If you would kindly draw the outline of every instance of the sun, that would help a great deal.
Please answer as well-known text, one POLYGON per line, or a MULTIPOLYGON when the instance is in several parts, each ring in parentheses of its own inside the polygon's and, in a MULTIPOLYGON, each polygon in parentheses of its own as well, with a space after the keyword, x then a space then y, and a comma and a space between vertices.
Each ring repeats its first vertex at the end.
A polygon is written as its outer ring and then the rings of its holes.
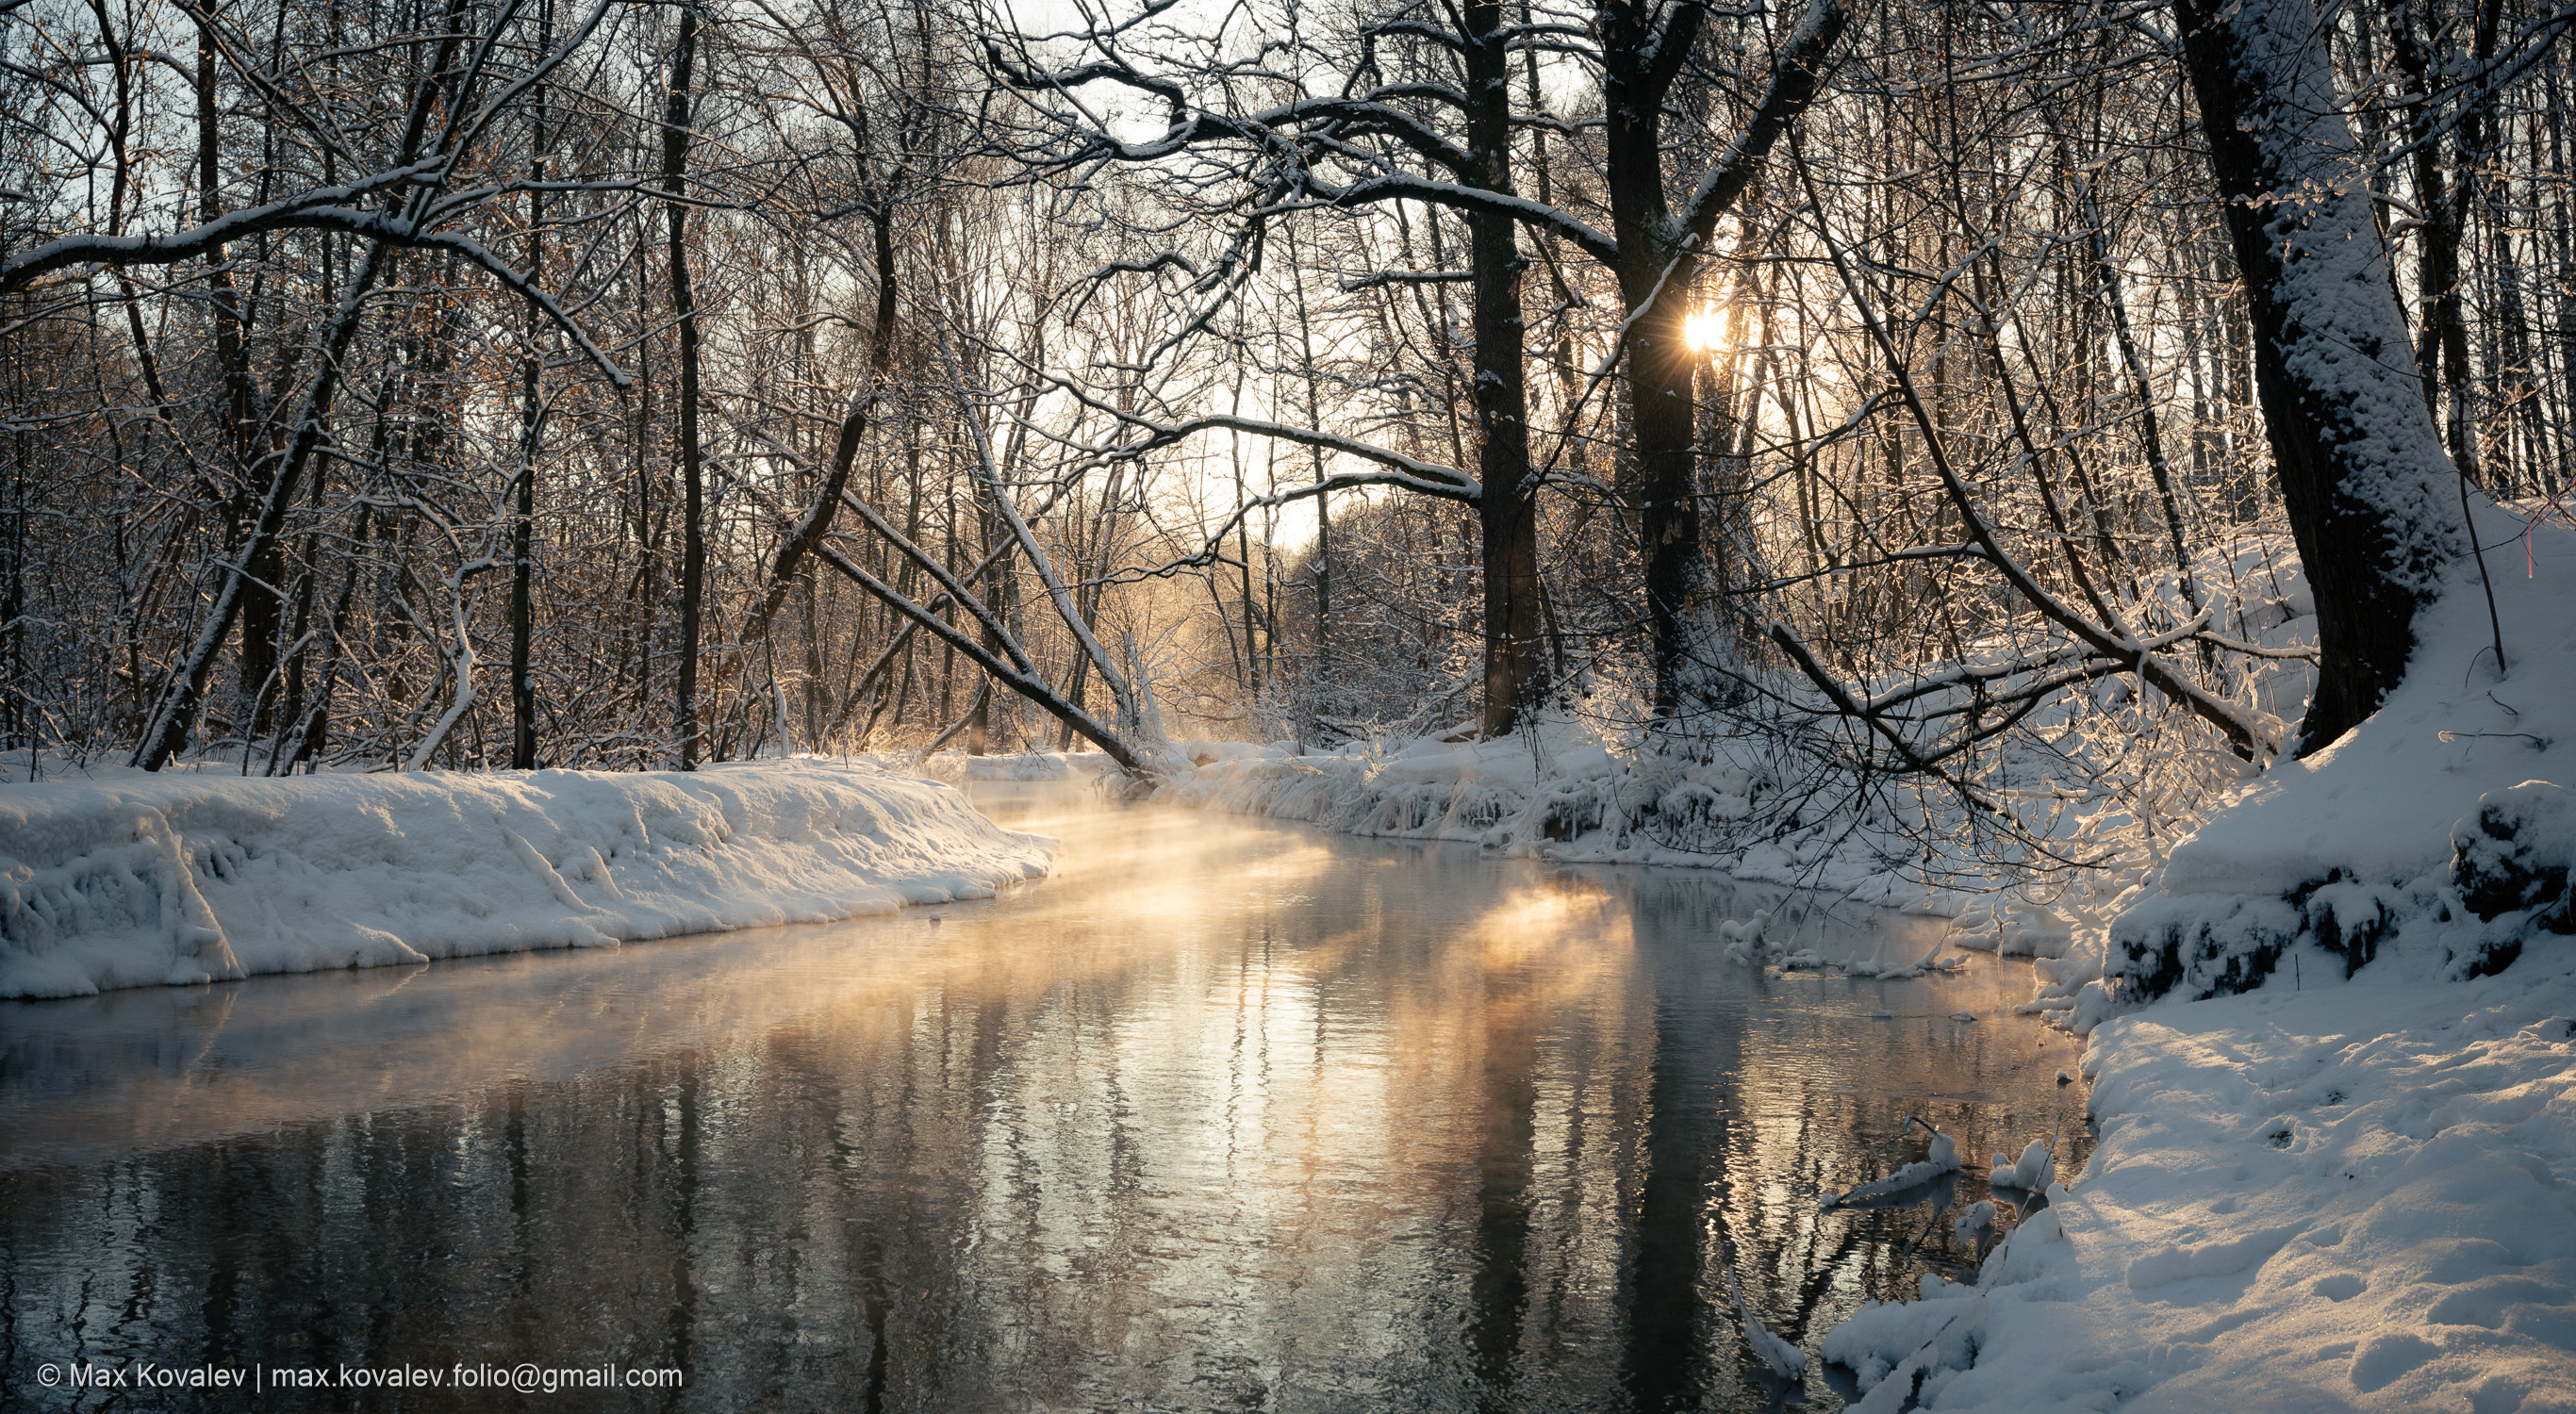
POLYGON ((1707 353, 1720 347, 1723 341, 1722 318, 1716 311, 1690 312, 1683 321, 1683 335, 1688 346, 1693 352, 1707 353))

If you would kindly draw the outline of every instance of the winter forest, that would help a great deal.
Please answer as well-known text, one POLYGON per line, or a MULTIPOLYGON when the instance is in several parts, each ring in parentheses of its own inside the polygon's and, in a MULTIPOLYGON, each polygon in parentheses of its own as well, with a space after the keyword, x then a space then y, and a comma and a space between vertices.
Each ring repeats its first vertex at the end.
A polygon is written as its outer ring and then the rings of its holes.
POLYGON ((2576 1396, 2576 140, 2576 2, 2534 0, 0 0, 0 1405, 171 1378, 312 1407, 484 1407, 491 1391, 617 1390, 612 1408, 1978 1409, 2571 1410, 2576 1396))
POLYGON ((945 4, 320 4, 19 3, 6 20, 0 223, 8 477, 0 555, 0 747, 157 765, 185 754, 273 774, 339 765, 661 767, 780 751, 1060 747, 1084 737, 1125 761, 1166 738, 1336 743, 1461 726, 1493 736, 1552 709, 1628 733, 1782 733, 1858 772, 1923 778, 2010 815, 2038 788, 2114 793, 2147 829, 2296 746, 2316 621, 2350 605, 2309 740, 2330 742, 2384 691, 2407 572, 2296 576, 2302 530, 2370 552, 2480 495, 2551 516, 2576 470, 2576 288, 2565 10, 2440 0, 2252 13, 2014 5, 1185 7, 1014 13, 945 4), (2335 271, 2337 317, 2397 342, 2373 385, 2296 387, 2300 267, 2239 268, 2270 222, 2390 252, 2384 271, 2335 271), (2318 439, 2340 400, 2404 395, 2450 460, 2376 530, 2335 513, 2336 450, 2318 439))

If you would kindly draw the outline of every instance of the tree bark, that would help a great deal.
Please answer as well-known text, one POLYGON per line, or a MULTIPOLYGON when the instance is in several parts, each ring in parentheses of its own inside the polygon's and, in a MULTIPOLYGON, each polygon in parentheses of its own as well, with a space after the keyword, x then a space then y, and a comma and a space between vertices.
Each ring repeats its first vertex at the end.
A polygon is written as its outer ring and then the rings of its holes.
MULTIPOLYGON (((1498 212, 1468 213, 1475 379, 1472 394, 1477 422, 1480 545, 1483 576, 1484 655, 1482 733, 1489 738, 1509 733, 1550 691, 1540 596, 1535 479, 1530 470, 1521 281, 1526 262, 1518 248, 1514 219, 1498 212)), ((1483 186, 1499 194, 1513 194, 1509 123, 1508 53, 1504 9, 1499 0, 1477 0, 1464 6, 1468 148, 1480 166, 1483 186)))
POLYGON ((1627 337, 1627 386, 1643 559, 1653 710, 1662 717, 1677 711, 1686 645, 1687 602, 1694 585, 1700 552, 1700 517, 1696 489, 1696 413, 1691 355, 1683 331, 1700 253, 1684 233, 1674 229, 1664 186, 1661 123, 1666 95, 1703 21, 1705 6, 1684 3, 1659 30, 1635 4, 1615 3, 1600 7, 1604 46, 1606 174, 1619 256, 1615 272, 1630 320, 1627 337))
MULTIPOLYGON (((531 304, 522 333, 527 345, 521 360, 521 463, 512 529, 511 648, 509 672, 512 706, 512 769, 533 770, 537 765, 536 698, 532 676, 534 495, 543 424, 538 340, 543 314, 531 304)), ((546 173, 545 88, 540 83, 531 94, 537 119, 531 126, 531 184, 544 181, 546 173)), ((532 280, 542 277, 543 192, 532 188, 528 194, 528 272, 532 280)), ((551 8, 540 9, 538 50, 551 49, 551 8)))
MULTIPOLYGON (((224 245, 216 244, 207 253, 216 356, 226 384, 222 409, 223 444, 234 478, 225 507, 226 550, 238 550, 258 503, 254 483, 258 417, 257 395, 249 368, 245 322, 224 245)), ((218 52, 212 32, 201 17, 197 30, 195 85, 199 222, 211 223, 223 214, 217 74, 218 52)), ((265 555, 248 569, 254 581, 241 591, 249 627, 242 636, 239 689, 246 700, 258 693, 273 664, 275 622, 272 555, 265 555)))
POLYGON ((1693 382, 1696 364, 1682 331, 1694 280, 1718 222, 1747 190, 1770 149, 1813 100, 1846 19, 1840 0, 1816 0, 1782 50, 1762 99, 1735 144, 1686 197, 1678 214, 1666 193, 1661 119, 1670 93, 1708 12, 1698 0, 1677 5, 1661 23, 1633 0, 1605 0, 1598 12, 1605 86, 1605 169, 1617 251, 1615 270, 1627 318, 1628 419, 1636 469, 1654 710, 1659 717, 1677 712, 1689 646, 1687 618, 1702 551, 1693 382))
POLYGON ((2424 403, 2388 274, 2388 255, 2356 172, 2364 167, 2328 66, 2325 31, 2312 0, 2176 0, 2184 54, 2254 326, 2256 387, 2291 527, 2317 604, 2320 657, 2317 686, 2301 729, 2299 755, 2323 749, 2373 712, 2407 671, 2417 610, 2437 593, 2441 574, 2466 548, 2464 528, 2442 494, 2456 476, 2424 403))
MULTIPOLYGON (((687 206, 674 200, 667 205, 669 277, 679 345, 678 452, 683 478, 683 555, 680 590, 680 634, 675 711, 678 770, 694 771, 699 755, 698 664, 705 565, 703 460, 699 436, 699 331, 685 240, 687 206)), ((672 76, 662 129, 664 190, 675 198, 683 193, 689 144, 690 96, 698 18, 695 4, 683 4, 672 64, 672 76)))

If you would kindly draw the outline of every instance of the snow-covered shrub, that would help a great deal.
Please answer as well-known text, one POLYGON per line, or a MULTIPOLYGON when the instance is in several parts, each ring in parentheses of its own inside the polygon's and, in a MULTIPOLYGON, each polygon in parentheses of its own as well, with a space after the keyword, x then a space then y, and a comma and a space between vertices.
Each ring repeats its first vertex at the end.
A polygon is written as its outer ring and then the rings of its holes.
POLYGON ((2468 910, 2490 922, 2509 912, 2527 911, 2531 924, 2562 935, 2576 933, 2576 893, 2569 889, 2571 864, 2576 864, 2576 804, 2565 789, 2547 782, 2533 781, 2483 797, 2474 820, 2464 820, 2454 833, 2453 882, 2468 910))
POLYGON ((2344 959, 2344 974, 2347 978, 2376 958, 2381 941, 2389 937, 2401 919, 2418 910, 2439 913, 2440 899, 2419 897, 2407 889, 2340 878, 2341 871, 2333 871, 2325 882, 2306 888, 2292 900, 2302 904, 2307 935, 2329 952, 2339 953, 2344 959))
POLYGON ((2113 957, 2109 974, 2124 994, 2144 999, 2181 991, 2194 999, 2241 992, 2259 984, 2276 966, 2280 957, 2306 928, 2305 914, 2287 899, 2223 894, 2195 894, 2146 900, 2122 915, 2112 926, 2113 957))
POLYGON ((2278 894, 2214 891, 2144 898, 2112 922, 2106 979, 2123 1000, 2144 1002, 2174 993, 2194 1000, 2246 991, 2263 984, 2293 947, 2312 944, 2341 958, 2347 979, 2376 959, 2383 945, 2417 922, 2438 925, 2464 913, 2492 926, 2474 940, 2451 936, 2443 942, 2452 975, 2469 978, 2499 971, 2519 957, 2527 938, 2538 932, 2576 935, 2576 890, 2569 886, 2576 859, 2576 807, 2561 786, 2534 781, 2484 795, 2451 832, 2452 858, 2448 866, 2394 881, 2354 877, 2340 866, 2278 894))

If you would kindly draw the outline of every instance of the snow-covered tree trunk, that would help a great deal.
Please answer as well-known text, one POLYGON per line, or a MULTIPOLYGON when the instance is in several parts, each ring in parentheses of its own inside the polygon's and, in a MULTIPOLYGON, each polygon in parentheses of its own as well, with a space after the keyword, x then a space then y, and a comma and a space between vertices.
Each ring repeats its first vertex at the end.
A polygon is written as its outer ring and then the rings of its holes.
POLYGON ((2406 327, 2390 284, 2387 252, 2370 207, 2364 164, 2329 67, 2324 28, 2313 0, 2177 0, 2183 48, 2255 328, 2257 391, 2291 526, 2317 603, 2321 668, 2298 744, 2302 755, 2324 747, 2373 712, 2406 671, 2417 609, 2433 595, 2444 567, 2468 549, 2454 490, 2456 474, 2425 406, 2406 327))

